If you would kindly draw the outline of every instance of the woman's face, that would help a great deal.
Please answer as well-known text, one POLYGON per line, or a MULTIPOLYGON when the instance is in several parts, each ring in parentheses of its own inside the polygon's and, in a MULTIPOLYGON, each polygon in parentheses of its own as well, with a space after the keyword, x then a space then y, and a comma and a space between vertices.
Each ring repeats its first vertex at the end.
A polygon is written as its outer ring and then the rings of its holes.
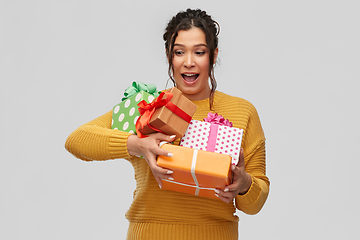
MULTIPOLYGON (((174 53, 172 62, 173 66, 173 75, 178 89, 182 91, 185 96, 191 100, 202 100, 208 98, 210 93, 209 78, 209 51, 207 47, 205 35, 201 29, 194 27, 188 30, 183 30, 179 31, 174 43, 174 53)), ((216 60, 218 49, 215 50, 215 59, 216 60)))

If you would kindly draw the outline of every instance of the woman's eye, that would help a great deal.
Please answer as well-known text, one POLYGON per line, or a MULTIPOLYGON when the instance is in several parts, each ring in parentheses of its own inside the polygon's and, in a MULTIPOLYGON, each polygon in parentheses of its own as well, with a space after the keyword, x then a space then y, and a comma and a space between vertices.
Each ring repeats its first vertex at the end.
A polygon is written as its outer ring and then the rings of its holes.
POLYGON ((174 51, 175 55, 182 55, 184 53, 181 51, 174 51))
POLYGON ((196 55, 204 55, 206 53, 203 51, 198 51, 197 50, 196 55))

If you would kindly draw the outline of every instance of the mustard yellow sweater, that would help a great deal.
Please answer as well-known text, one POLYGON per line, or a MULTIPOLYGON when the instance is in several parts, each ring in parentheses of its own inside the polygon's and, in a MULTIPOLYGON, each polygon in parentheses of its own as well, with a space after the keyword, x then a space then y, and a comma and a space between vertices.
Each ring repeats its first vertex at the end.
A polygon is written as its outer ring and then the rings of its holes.
MULTIPOLYGON (((238 218, 235 214, 235 207, 248 214, 254 214, 258 213, 266 201, 269 190, 269 180, 266 176, 265 153, 265 139, 262 127, 256 110, 251 103, 243 99, 227 95, 217 90, 214 97, 214 111, 232 122, 235 127, 244 129, 242 144, 244 151, 246 171, 252 176, 252 185, 246 194, 237 196, 234 202, 227 204, 220 200, 212 199, 160 189, 150 169, 145 160, 128 154, 127 149, 127 140, 129 133, 111 129, 112 110, 105 114, 81 126, 69 135, 65 145, 66 149, 76 157, 87 161, 117 159, 122 158, 130 161, 134 168, 136 184, 132 203, 125 216, 129 221, 127 240, 233 240, 238 239, 238 218)), ((200 120, 206 117, 209 111, 209 103, 208 99, 199 101, 193 101, 198 107, 193 119, 200 120)))

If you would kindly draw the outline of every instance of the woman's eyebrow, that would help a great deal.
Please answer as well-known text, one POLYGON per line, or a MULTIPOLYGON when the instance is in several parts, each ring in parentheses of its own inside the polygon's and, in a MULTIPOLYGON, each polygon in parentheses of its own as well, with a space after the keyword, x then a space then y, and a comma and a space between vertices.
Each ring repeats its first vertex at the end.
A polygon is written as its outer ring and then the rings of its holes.
MULTIPOLYGON (((194 47, 198 47, 202 46, 207 47, 207 45, 202 43, 194 45, 194 47)), ((185 45, 177 43, 175 43, 174 46, 185 47, 185 45)))

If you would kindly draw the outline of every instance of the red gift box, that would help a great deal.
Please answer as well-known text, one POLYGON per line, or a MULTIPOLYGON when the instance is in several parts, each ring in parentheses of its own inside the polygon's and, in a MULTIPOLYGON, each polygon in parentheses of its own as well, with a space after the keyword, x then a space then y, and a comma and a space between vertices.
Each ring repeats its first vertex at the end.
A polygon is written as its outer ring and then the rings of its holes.
POLYGON ((137 134, 141 137, 145 137, 145 135, 156 132, 160 132, 164 133, 168 135, 176 135, 176 138, 179 138, 183 136, 186 130, 191 119, 197 108, 197 106, 183 95, 181 91, 176 88, 173 88, 168 91, 163 92, 151 103, 147 103, 143 101, 138 104, 141 116, 138 120, 136 124, 136 128, 137 134))

